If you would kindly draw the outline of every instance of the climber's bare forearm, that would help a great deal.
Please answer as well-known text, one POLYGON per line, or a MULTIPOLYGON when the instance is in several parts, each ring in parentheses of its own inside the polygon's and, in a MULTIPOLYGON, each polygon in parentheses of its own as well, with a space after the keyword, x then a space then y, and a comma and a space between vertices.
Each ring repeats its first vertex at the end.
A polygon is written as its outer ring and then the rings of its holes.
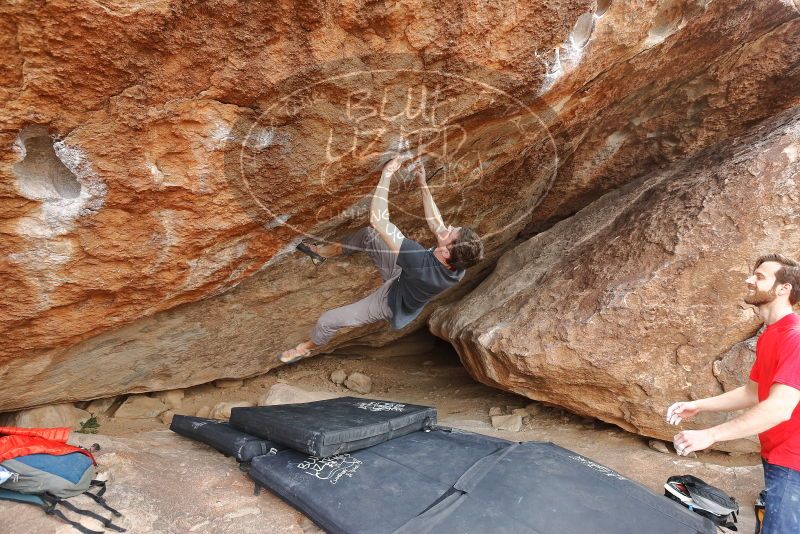
POLYGON ((401 160, 396 158, 387 163, 372 197, 370 213, 370 224, 381 236, 391 250, 398 253, 402 242, 403 236, 396 227, 390 220, 388 205, 388 195, 392 177, 401 164, 401 160))
POLYGON ((389 221, 388 206, 388 192, 393 172, 388 172, 384 170, 372 197, 370 213, 370 224, 377 229, 379 225, 389 221))
POLYGON ((431 231, 435 233, 439 233, 446 230, 446 225, 445 225, 440 212, 426 183, 420 184, 420 186, 422 192, 423 206, 426 220, 431 231))

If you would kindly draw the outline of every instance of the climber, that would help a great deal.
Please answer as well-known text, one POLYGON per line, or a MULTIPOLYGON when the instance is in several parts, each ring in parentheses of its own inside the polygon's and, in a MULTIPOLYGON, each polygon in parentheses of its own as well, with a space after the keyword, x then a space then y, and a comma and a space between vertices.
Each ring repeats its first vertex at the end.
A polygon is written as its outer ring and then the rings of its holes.
POLYGON ((473 266, 483 258, 483 243, 472 228, 446 226, 428 187, 424 166, 418 159, 414 164, 414 175, 421 189, 426 221, 436 240, 436 246, 428 249, 406 237, 390 220, 388 206, 388 193, 392 177, 408 158, 399 155, 387 163, 372 197, 370 212, 370 227, 359 230, 345 238, 342 242, 319 246, 309 246, 313 252, 325 258, 351 254, 360 250, 366 252, 376 265, 384 283, 376 290, 360 301, 325 312, 318 320, 310 338, 277 356, 281 363, 293 363, 309 355, 313 349, 328 342, 337 330, 388 320, 394 329, 401 329, 417 317, 427 303, 438 294, 458 283, 463 278, 466 268, 473 266))
POLYGON ((756 307, 766 327, 757 342, 755 359, 747 384, 718 396, 692 401, 675 403, 667 410, 667 422, 675 425, 702 412, 746 411, 734 419, 708 429, 683 431, 674 437, 675 450, 680 456, 708 448, 716 442, 743 438, 755 434, 759 435, 766 488, 765 513, 762 534, 800 533, 800 317, 793 312, 793 307, 800 299, 800 263, 779 254, 771 254, 758 258, 752 275, 746 280, 748 291, 745 302, 756 307))

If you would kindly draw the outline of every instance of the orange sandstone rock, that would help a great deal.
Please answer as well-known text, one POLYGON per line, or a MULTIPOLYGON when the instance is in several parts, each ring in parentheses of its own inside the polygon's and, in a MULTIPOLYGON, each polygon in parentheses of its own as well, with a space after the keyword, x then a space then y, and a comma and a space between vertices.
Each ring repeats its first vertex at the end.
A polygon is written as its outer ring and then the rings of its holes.
MULTIPOLYGON (((430 182, 445 217, 456 224, 470 224, 487 237, 488 262, 447 299, 454 299, 474 285, 520 234, 533 235, 624 183, 736 135, 797 102, 797 76, 793 58, 799 40, 797 11, 787 2, 599 1, 469 3, 465 1, 371 4, 286 2, 264 6, 223 0, 199 3, 166 0, 145 2, 58 0, 42 6, 19 2, 0 6, 0 118, 0 303, 0 372, 3 382, 0 411, 43 404, 185 387, 219 378, 252 376, 276 366, 275 353, 304 338, 320 312, 365 296, 378 281, 364 258, 332 261, 318 269, 290 252, 303 236, 334 240, 366 223, 365 201, 388 155, 409 148, 424 156, 429 172, 444 169, 430 182)), ((426 241, 419 196, 411 182, 397 180, 391 214, 408 236, 426 241)), ((383 344, 400 336, 380 325, 337 336, 331 348, 359 337, 359 343, 383 344)))

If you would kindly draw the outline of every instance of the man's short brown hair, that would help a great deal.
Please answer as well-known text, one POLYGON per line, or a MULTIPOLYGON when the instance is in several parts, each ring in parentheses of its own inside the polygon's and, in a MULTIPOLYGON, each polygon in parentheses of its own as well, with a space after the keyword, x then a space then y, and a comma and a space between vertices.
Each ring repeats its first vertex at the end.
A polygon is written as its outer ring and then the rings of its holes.
POLYGON ((484 249, 482 240, 474 230, 468 227, 461 227, 458 238, 454 241, 450 247, 450 253, 449 264, 456 269, 465 269, 474 265, 483 259, 484 255, 484 249))
POLYGON ((789 301, 791 305, 795 305, 800 299, 800 263, 786 256, 776 253, 761 256, 757 260, 753 270, 754 271, 762 264, 766 262, 777 262, 782 266, 775 274, 776 280, 775 285, 790 284, 792 287, 789 297, 789 301))

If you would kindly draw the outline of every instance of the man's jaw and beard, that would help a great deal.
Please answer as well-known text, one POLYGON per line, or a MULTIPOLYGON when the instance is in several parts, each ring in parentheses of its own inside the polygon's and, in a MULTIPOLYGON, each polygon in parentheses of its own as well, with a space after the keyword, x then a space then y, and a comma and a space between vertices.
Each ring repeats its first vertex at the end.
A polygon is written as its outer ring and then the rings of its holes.
POLYGON ((767 291, 757 289, 756 286, 748 286, 748 292, 745 297, 744 300, 746 304, 757 306, 768 304, 776 298, 775 285, 767 291))

